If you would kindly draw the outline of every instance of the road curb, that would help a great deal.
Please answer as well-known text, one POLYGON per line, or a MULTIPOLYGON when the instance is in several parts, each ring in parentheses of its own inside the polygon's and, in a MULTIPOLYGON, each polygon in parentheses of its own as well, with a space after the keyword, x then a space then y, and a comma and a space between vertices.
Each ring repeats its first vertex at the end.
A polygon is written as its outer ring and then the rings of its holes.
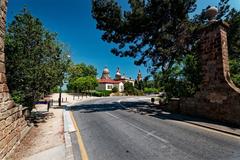
POLYGON ((65 145, 65 160, 74 160, 73 150, 72 145, 71 138, 69 133, 64 133, 65 145))
POLYGON ((72 145, 70 133, 73 132, 77 131, 76 130, 73 125, 72 123, 73 123, 70 116, 69 111, 66 111, 66 106, 64 106, 63 114, 64 124, 64 131, 65 147, 65 160, 74 160, 73 150, 73 146, 72 145))
MULTIPOLYGON (((238 137, 240 137, 240 133, 233 132, 222 129, 215 127, 210 126, 205 124, 204 126, 204 124, 200 124, 200 123, 188 121, 184 120, 183 122, 193 125, 198 126, 200 127, 209 129, 220 132, 231 135, 238 137)), ((121 101, 118 101, 118 102, 122 107, 126 109, 127 108, 129 107, 123 105, 122 103, 121 105, 121 101)), ((225 125, 224 127, 226 127, 225 125)))
POLYGON ((218 128, 205 125, 204 125, 197 123, 188 121, 184 121, 184 122, 194 125, 205 128, 213 130, 224 133, 235 136, 240 137, 240 134, 228 131, 222 129, 218 129, 218 128))

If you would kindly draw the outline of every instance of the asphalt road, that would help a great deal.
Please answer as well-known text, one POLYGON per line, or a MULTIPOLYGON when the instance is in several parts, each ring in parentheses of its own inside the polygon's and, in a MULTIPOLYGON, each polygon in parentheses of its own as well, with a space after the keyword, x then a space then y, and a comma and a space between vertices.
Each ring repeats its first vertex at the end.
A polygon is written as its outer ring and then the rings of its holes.
MULTIPOLYGON (((80 103, 77 106, 73 107, 73 114, 79 128, 86 149, 88 154, 89 160, 240 160, 240 138, 191 125, 184 122, 166 118, 166 116, 160 117, 145 115, 127 111, 119 104, 119 100, 128 101, 129 97, 114 97, 112 98, 103 98, 80 103)), ((80 157, 75 148, 74 150, 75 158, 77 157, 81 159, 80 157)), ((130 103, 133 108, 135 103, 130 103)))

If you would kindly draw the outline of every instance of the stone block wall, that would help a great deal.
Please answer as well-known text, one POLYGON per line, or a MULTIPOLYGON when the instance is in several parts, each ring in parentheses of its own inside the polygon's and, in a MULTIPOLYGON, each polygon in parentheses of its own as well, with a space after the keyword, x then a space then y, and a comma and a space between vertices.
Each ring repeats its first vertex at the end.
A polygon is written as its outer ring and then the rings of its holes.
POLYGON ((6 18, 7 0, 0 0, 1 5, 0 14, 0 159, 2 160, 4 159, 13 152, 14 148, 18 145, 22 138, 25 136, 29 129, 25 120, 21 106, 15 104, 11 98, 8 88, 7 83, 5 72, 6 72, 5 67, 5 63, 4 42, 5 28, 6 22, 6 18))
POLYGON ((180 112, 185 114, 204 117, 210 119, 228 123, 240 126, 240 89, 238 89, 230 79, 230 74, 228 58, 227 32, 228 26, 229 25, 224 22, 221 21, 211 24, 202 30, 200 42, 200 48, 199 53, 202 70, 203 80, 200 86, 200 91, 197 92, 193 98, 185 98, 181 100, 180 107, 180 112))

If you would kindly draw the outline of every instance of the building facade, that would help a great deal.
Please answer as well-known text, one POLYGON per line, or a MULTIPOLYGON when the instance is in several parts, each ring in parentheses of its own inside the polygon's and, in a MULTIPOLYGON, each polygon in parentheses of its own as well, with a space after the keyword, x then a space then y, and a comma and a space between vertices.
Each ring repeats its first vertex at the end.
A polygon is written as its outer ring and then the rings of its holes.
MULTIPOLYGON (((105 90, 110 91, 115 87, 117 88, 119 92, 123 92, 124 90, 124 84, 128 82, 133 84, 134 87, 135 83, 135 80, 131 78, 127 78, 129 77, 125 76, 125 74, 121 75, 120 69, 118 67, 115 75, 115 78, 113 79, 112 80, 109 74, 110 74, 109 68, 105 67, 102 73, 102 75, 100 79, 98 79, 98 84, 99 82, 98 88, 97 86, 96 90, 105 90)), ((139 72, 140 74, 140 71, 139 72)))

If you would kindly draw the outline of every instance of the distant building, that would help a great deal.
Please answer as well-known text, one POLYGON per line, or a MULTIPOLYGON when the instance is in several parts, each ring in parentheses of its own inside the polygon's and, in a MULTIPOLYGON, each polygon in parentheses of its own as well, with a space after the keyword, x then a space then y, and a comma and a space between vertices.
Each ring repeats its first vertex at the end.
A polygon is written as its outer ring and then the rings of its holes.
POLYGON ((125 76, 125 74, 122 75, 124 76, 121 75, 120 70, 121 69, 117 68, 117 71, 115 75, 115 79, 113 80, 118 81, 120 81, 124 83, 129 82, 133 84, 134 87, 134 81, 131 77, 129 78, 125 76))
POLYGON ((140 69, 138 73, 137 80, 138 82, 142 81, 142 75, 140 69))
MULTIPOLYGON (((118 88, 119 92, 123 92, 124 90, 124 84, 127 82, 129 82, 133 84, 133 86, 135 85, 134 80, 134 79, 126 77, 124 73, 122 76, 120 70, 118 67, 115 76, 114 80, 113 78, 112 80, 110 76, 109 77, 110 72, 108 68, 106 67, 105 67, 102 73, 102 75, 100 79, 98 79, 98 84, 99 82, 98 88, 97 86, 96 90, 106 90, 111 91, 114 87, 118 88)), ((141 76, 141 72, 139 71, 137 79, 139 79, 141 76)))
POLYGON ((112 80, 109 75, 110 72, 108 68, 106 67, 105 67, 102 73, 102 75, 100 79, 98 79, 98 83, 99 83, 97 88, 95 89, 98 90, 106 90, 111 91, 114 87, 118 88, 119 93, 120 92, 123 92, 124 90, 124 85, 122 81, 118 80, 112 80))

